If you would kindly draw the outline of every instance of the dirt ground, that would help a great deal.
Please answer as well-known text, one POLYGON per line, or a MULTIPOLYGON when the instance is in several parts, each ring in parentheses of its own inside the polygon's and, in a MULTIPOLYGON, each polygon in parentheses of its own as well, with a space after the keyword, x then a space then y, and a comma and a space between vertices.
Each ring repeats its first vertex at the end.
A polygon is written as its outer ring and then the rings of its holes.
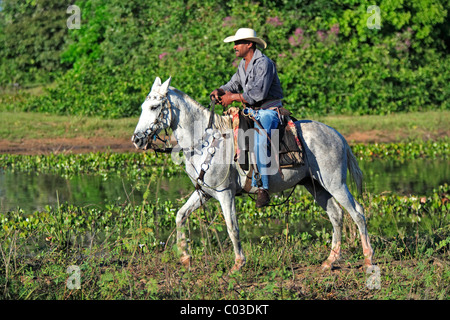
POLYGON ((136 150, 129 138, 88 138, 78 137, 76 138, 66 138, 44 139, 22 139, 18 141, 0 140, 0 153, 5 154, 19 154, 30 155, 56 153, 74 153, 101 152, 105 151, 120 152, 134 151, 136 150))
MULTIPOLYGON (((133 152, 137 151, 131 142, 129 138, 91 138, 77 137, 75 138, 34 139, 21 139, 16 141, 4 140, 0 140, 0 154, 19 154, 30 155, 56 153, 76 153, 99 152, 111 151, 112 152, 133 152)), ((394 141, 389 134, 374 130, 374 131, 351 133, 345 137, 349 143, 374 143, 372 142, 386 143, 394 141)), ((172 143, 176 144, 174 140, 172 143)))

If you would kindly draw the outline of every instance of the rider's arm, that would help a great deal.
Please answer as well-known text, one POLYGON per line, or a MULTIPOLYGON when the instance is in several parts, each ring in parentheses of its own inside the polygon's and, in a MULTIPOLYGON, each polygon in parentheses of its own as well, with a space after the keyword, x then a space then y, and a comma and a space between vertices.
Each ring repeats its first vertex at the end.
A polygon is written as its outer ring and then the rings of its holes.
POLYGON ((241 81, 240 80, 239 74, 237 71, 232 77, 229 82, 224 85, 221 86, 220 89, 234 93, 238 93, 238 92, 242 91, 241 81))

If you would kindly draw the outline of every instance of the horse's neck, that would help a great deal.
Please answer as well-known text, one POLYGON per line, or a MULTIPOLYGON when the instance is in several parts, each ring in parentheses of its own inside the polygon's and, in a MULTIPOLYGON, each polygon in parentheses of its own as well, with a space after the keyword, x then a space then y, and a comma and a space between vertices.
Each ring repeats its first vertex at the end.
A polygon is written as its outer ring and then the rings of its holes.
POLYGON ((172 97, 174 107, 174 118, 172 124, 173 133, 179 145, 184 149, 194 147, 202 137, 207 126, 209 118, 209 111, 179 94, 174 93, 172 97))

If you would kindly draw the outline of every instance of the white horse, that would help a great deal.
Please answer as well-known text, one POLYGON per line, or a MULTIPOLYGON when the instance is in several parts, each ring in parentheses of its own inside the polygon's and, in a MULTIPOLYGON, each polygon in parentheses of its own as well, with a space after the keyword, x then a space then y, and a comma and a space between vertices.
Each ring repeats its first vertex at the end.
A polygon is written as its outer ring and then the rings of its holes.
MULTIPOLYGON (((200 186, 179 210, 176 217, 177 235, 177 242, 183 264, 189 267, 191 259, 188 250, 185 233, 185 221, 191 213, 212 197, 220 202, 228 233, 234 246, 235 262, 232 271, 239 270, 245 263, 246 259, 240 242, 238 222, 236 215, 235 196, 243 192, 246 175, 232 159, 234 152, 234 143, 232 136, 224 137, 222 133, 231 130, 231 121, 229 116, 214 115, 214 128, 219 135, 207 131, 199 136, 208 125, 211 112, 184 93, 170 86, 171 77, 161 85, 161 80, 157 77, 150 92, 143 103, 141 116, 131 140, 137 148, 146 150, 161 130, 171 128, 185 159, 185 169, 194 184, 200 186), (197 179, 203 168, 204 173, 203 182, 197 179), (230 151, 218 155, 221 150, 230 151)), ((350 148, 343 136, 334 129, 317 121, 303 120, 295 123, 304 147, 307 161, 305 165, 278 171, 269 177, 270 193, 285 190, 299 184, 305 186, 322 208, 327 212, 333 227, 332 246, 330 255, 322 264, 323 269, 329 269, 340 258, 341 236, 343 221, 343 210, 339 204, 348 211, 358 227, 362 243, 365 267, 371 267, 373 252, 369 239, 363 208, 353 197, 346 184, 347 168, 361 193, 362 173, 350 148)))

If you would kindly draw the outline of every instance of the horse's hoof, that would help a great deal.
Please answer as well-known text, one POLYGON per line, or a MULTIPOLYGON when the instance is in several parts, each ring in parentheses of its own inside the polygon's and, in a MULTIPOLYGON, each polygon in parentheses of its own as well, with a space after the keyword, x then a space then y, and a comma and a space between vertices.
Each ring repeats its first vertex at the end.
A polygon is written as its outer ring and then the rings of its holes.
POLYGON ((191 264, 191 256, 189 255, 185 255, 180 258, 180 260, 181 264, 186 268, 190 268, 191 264))
POLYGON ((321 266, 321 272, 331 271, 333 266, 332 267, 332 263, 328 260, 327 260, 323 262, 321 266))
POLYGON ((241 270, 241 268, 245 265, 246 261, 241 259, 236 259, 234 265, 230 271, 230 273, 234 273, 241 270))

